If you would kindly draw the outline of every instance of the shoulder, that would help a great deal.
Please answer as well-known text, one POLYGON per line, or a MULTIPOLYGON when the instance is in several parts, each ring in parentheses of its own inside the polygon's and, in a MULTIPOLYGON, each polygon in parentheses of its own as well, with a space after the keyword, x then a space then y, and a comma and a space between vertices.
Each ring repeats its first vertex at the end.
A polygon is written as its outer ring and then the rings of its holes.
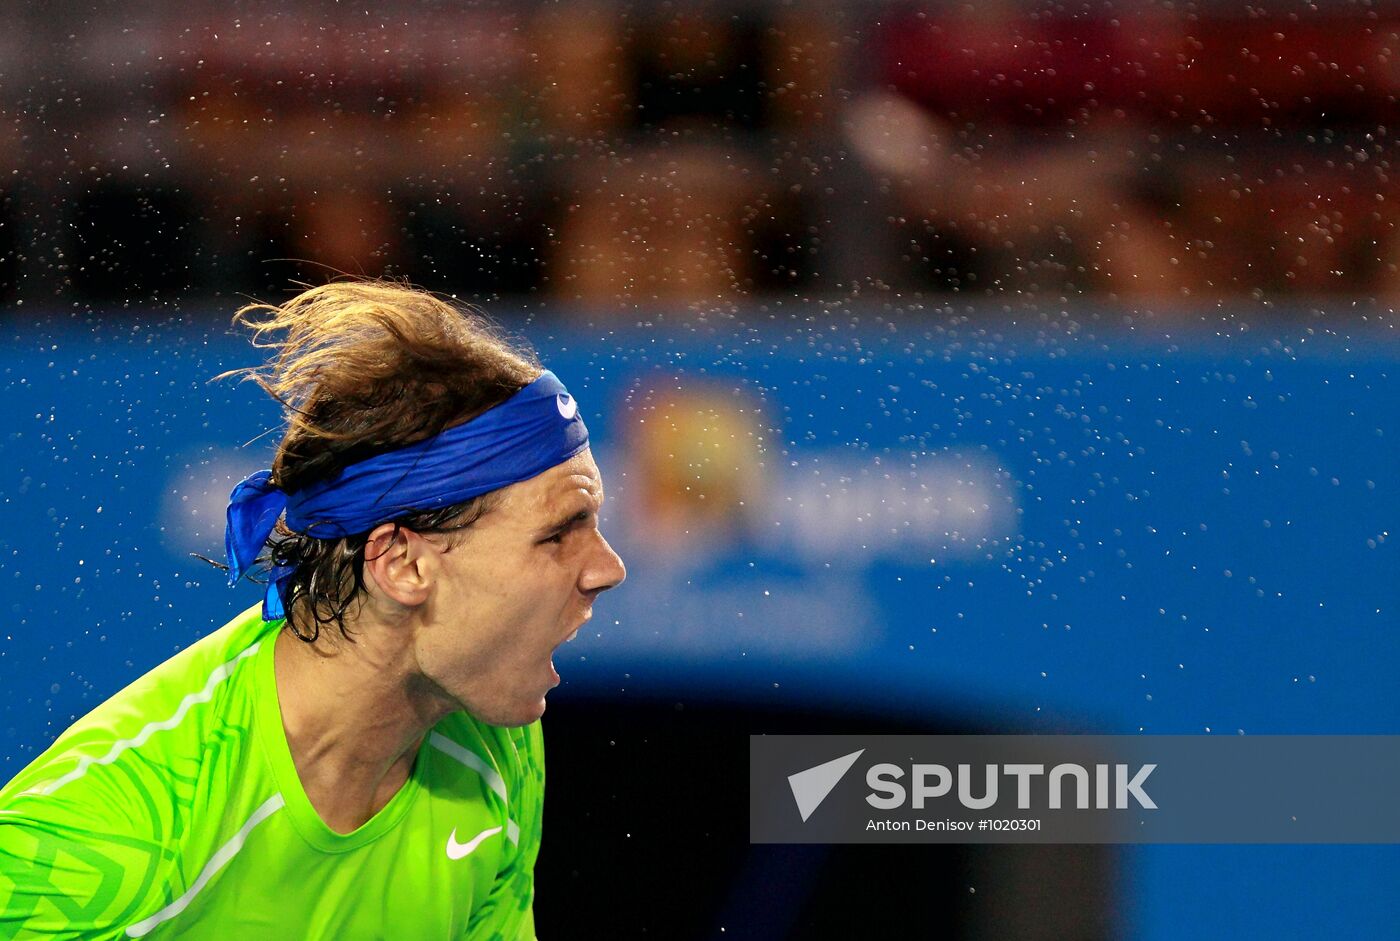
POLYGON ((275 631, 252 608, 129 684, 68 728, 48 748, 0 790, 0 809, 13 807, 15 800, 29 793, 50 797, 62 791, 70 795, 92 788, 100 794, 106 785, 127 794, 141 768, 178 760, 181 752, 192 748, 198 751, 209 723, 238 723, 239 717, 227 715, 222 707, 246 687, 253 654, 275 631))
POLYGON ((540 723, 509 729, 487 724, 465 713, 455 713, 444 718, 430 731, 427 745, 450 760, 449 765, 460 766, 478 778, 506 804, 514 810, 529 793, 542 788, 544 775, 544 746, 540 723))
POLYGON ((182 807, 193 800, 208 753, 237 738, 212 727, 239 720, 222 709, 269 626, 244 616, 236 619, 150 671, 78 721, 0 791, 0 934, 68 930, 86 937, 106 937, 105 929, 120 927, 164 892, 163 872, 189 823, 182 807))
POLYGON ((0 790, 0 820, 6 840, 24 842, 24 834, 49 846, 61 838, 66 848, 105 835, 132 843, 168 839, 172 804, 194 785, 207 752, 237 738, 223 729, 243 722, 237 702, 244 694, 252 654, 274 630, 251 609, 142 676, 67 728, 53 743, 0 790))

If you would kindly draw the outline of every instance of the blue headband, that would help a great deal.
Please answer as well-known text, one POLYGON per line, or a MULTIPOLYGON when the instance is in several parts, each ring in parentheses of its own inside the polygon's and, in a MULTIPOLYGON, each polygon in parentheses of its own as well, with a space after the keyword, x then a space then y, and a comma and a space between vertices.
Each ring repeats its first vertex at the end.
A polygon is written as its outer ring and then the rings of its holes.
MULTIPOLYGON (((506 401, 471 420, 418 443, 350 465, 331 478, 288 494, 272 483, 270 470, 257 471, 231 491, 225 541, 231 586, 254 564, 284 511, 288 529, 315 538, 333 539, 368 532, 379 524, 415 512, 450 506, 531 478, 580 453, 588 444, 588 433, 575 402, 554 374, 547 371, 506 401)), ((291 566, 276 566, 271 570, 263 607, 264 620, 285 618, 291 566)))

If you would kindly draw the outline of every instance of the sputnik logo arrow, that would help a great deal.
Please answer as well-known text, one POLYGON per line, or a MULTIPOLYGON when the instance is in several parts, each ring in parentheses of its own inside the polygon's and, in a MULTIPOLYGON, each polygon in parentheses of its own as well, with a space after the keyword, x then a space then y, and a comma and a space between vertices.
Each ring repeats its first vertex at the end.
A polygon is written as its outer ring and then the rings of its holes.
POLYGON ((788 776, 788 780, 801 817, 804 823, 835 787, 865 750, 860 750, 788 776))

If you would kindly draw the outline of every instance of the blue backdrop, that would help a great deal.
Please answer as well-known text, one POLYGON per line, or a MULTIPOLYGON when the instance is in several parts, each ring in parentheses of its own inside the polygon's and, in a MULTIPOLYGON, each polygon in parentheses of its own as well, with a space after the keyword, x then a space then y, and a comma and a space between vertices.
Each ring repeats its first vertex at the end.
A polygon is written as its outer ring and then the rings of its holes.
MULTIPOLYGON (((984 730, 1223 734, 1400 732, 1396 551, 1399 344, 1378 332, 1300 328, 1115 332, 841 317, 622 329, 519 325, 581 402, 609 488, 604 524, 631 573, 557 665, 573 689, 700 691, 795 705, 816 700, 956 717, 984 730)), ((277 413, 253 386, 210 377, 257 361, 246 342, 212 320, 151 322, 117 318, 12 324, 0 360, 6 417, 0 487, 0 575, 9 611, 0 639, 0 777, 8 778, 70 722, 146 669, 256 600, 256 586, 226 587, 220 574, 189 554, 221 555, 223 502, 234 481, 269 462, 277 413)), ((1134 938, 1218 937, 1267 938, 1305 934, 1393 936, 1400 921, 1399 847, 1140 847, 1125 853, 1127 921, 1134 938)))

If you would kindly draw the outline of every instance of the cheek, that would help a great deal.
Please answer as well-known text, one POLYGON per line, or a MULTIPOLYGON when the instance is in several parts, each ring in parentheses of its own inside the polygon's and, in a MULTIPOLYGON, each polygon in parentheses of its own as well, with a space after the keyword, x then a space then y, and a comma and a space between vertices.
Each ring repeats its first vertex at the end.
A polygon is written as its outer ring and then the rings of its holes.
POLYGON ((560 639, 561 625, 576 597, 575 559, 568 554, 533 546, 523 551, 511 545, 481 546, 480 564, 463 567, 442 599, 442 617, 460 623, 460 651, 473 657, 519 664, 539 660, 542 647, 560 639))
POLYGON ((572 590, 576 582, 577 569, 576 560, 566 547, 555 547, 553 551, 543 549, 526 557, 517 568, 512 569, 508 577, 518 585, 521 592, 541 601, 555 598, 572 590))

